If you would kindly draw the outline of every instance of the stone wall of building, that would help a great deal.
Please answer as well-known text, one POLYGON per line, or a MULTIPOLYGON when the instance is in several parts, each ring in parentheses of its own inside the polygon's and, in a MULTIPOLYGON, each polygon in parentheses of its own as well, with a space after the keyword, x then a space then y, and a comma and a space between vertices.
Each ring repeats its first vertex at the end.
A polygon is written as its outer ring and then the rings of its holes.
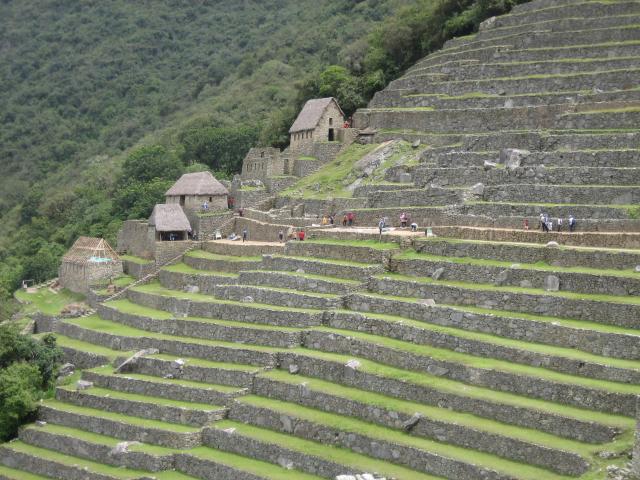
POLYGON ((123 274, 123 266, 121 261, 98 263, 91 262, 79 263, 70 262, 63 259, 58 272, 60 284, 65 288, 78 293, 87 293, 91 286, 105 280, 113 279, 123 274))
POLYGON ((255 147, 250 149, 243 161, 241 177, 243 180, 256 179, 264 180, 271 176, 278 176, 285 175, 285 161, 279 149, 270 147, 255 147))
POLYGON ((163 241, 161 242, 155 242, 155 260, 157 265, 162 265, 171 260, 177 257, 186 251, 195 243, 191 241, 163 241))
POLYGON ((143 258, 150 259, 154 259, 155 247, 155 236, 153 228, 150 228, 146 221, 136 220, 128 220, 124 222, 122 227, 118 234, 117 245, 116 250, 120 253, 126 253, 143 258))
POLYGON ((294 161, 293 170, 292 174, 296 177, 304 177, 314 172, 320 168, 322 164, 321 161, 316 158, 307 157, 309 158, 299 158, 294 161))
POLYGON ((203 205, 206 201, 208 205, 208 210, 213 211, 223 210, 228 208, 227 194, 223 195, 195 195, 173 196, 166 196, 166 204, 178 204, 182 205, 184 210, 200 211, 203 210, 203 205))

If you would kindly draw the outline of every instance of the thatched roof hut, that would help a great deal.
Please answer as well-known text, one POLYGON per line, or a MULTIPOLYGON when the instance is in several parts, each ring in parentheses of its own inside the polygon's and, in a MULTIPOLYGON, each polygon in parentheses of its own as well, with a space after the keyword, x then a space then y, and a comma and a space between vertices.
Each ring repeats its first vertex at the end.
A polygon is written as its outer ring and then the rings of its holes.
POLYGON ((59 281, 62 286, 75 292, 86 293, 91 285, 122 275, 122 263, 118 255, 104 239, 92 237, 79 237, 63 258, 59 270, 59 281))
POLYGON ((289 130, 290 134, 302 131, 317 129, 324 113, 330 106, 336 109, 339 113, 341 122, 344 117, 344 115, 335 98, 331 97, 327 98, 313 99, 307 101, 289 130))
POLYGON ((156 240, 186 240, 191 229, 190 223, 182 208, 179 204, 156 204, 148 221, 149 225, 156 229, 156 240))
POLYGON ((165 194, 167 204, 177 204, 190 209, 199 209, 206 203, 209 209, 220 209, 227 208, 227 197, 229 192, 225 186, 221 183, 208 171, 184 174, 176 182, 165 194))

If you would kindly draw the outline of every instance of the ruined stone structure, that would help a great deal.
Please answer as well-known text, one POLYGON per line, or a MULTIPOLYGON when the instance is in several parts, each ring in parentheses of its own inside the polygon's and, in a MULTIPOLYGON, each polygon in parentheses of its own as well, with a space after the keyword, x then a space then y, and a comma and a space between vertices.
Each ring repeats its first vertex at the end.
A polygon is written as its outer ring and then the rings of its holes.
MULTIPOLYGON (((411 161, 391 165, 380 182, 359 185, 342 198, 280 198, 261 209, 248 208, 229 228, 248 227, 255 242, 209 241, 184 254, 179 264, 163 266, 154 280, 125 290, 122 298, 98 305, 95 317, 74 319, 37 316, 37 331, 53 330, 68 359, 82 369, 82 383, 57 387, 55 400, 42 401, 37 424, 27 425, 16 441, 0 446, 0 478, 265 480, 386 479, 510 480, 627 479, 640 463, 629 464, 640 389, 640 222, 637 211, 640 149, 639 1, 536 0, 516 7, 511 14, 487 21, 476 35, 452 40, 376 95, 369 108, 357 112, 353 121, 376 143, 403 138, 417 147, 411 161), (312 226, 325 211, 356 213, 356 227, 312 226), (377 219, 386 215, 395 228, 403 211, 421 226, 414 234, 407 228, 378 232, 377 219), (278 242, 277 233, 305 229, 307 240, 278 242), (576 231, 557 230, 557 217, 576 217, 576 231), (537 225, 541 212, 552 217, 554 232, 543 232, 537 225)), ((126 222, 121 246, 143 251, 190 242, 156 242, 146 223, 126 222)))
POLYGON ((87 293, 91 285, 102 282, 106 282, 119 276, 123 273, 122 262, 116 253, 104 239, 88 237, 79 237, 67 253, 63 256, 59 270, 59 281, 63 287, 78 293, 87 293))

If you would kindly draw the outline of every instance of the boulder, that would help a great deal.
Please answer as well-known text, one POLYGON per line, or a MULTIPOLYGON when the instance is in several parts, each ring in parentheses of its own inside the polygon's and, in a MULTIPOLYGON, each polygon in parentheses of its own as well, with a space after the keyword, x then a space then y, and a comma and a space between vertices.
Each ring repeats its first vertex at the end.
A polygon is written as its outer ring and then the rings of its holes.
POLYGON ((432 279, 437 281, 438 280, 440 279, 443 274, 445 270, 444 267, 439 267, 441 268, 436 269, 431 276, 432 279))
POLYGON ((408 432, 412 430, 417 424, 420 420, 422 416, 420 413, 414 413, 410 419, 403 423, 402 428, 404 431, 408 432))
POLYGON ((547 291, 559 291, 560 283, 560 278, 554 275, 549 275, 545 277, 544 284, 544 289, 547 291))
POLYGON ((549 241, 546 245, 546 247, 551 248, 558 248, 559 246, 558 242, 554 241, 549 241))
POLYGON ((77 391, 86 390, 94 386, 93 382, 84 380, 78 380, 76 383, 76 389, 77 391))
POLYGON ((635 272, 636 272, 640 273, 640 265, 637 265, 635 268, 635 272))
POLYGON ((244 297, 243 297, 241 301, 244 303, 253 303, 254 301, 253 297, 248 295, 244 297))
POLYGON ((137 352, 135 354, 128 358, 114 369, 114 373, 119 373, 123 371, 136 363, 138 358, 142 357, 142 356, 158 354, 159 350, 155 348, 147 348, 149 349, 144 349, 137 352))
POLYGON ((397 181, 400 183, 411 183, 413 180, 411 174, 406 172, 405 172, 398 174, 397 181))
POLYGON ((508 280, 510 275, 510 271, 507 269, 500 271, 496 278, 494 282, 494 285, 499 286, 505 284, 508 280))
POLYGON ((412 144, 412 148, 416 149, 417 148, 421 145, 421 140, 419 139, 417 140, 415 140, 412 144))
POLYGON ((73 318, 80 317, 87 314, 91 312, 91 308, 87 305, 83 303, 72 303, 65 306, 61 311, 60 315, 65 318, 73 318))
POLYGON ((433 299, 421 299, 417 301, 417 303, 430 307, 435 307, 436 305, 435 300, 433 299))
POLYGON ((471 187, 470 190, 471 194, 475 195, 476 196, 482 197, 484 193, 485 187, 483 183, 477 183, 471 187))
POLYGON ((125 442, 120 442, 116 444, 116 446, 108 453, 111 455, 125 454, 128 453, 128 448, 132 445, 138 445, 141 443, 137 441, 123 441, 125 442))
POLYGON ((481 22, 479 26, 479 31, 484 31, 489 30, 495 27, 496 22, 497 18, 496 16, 493 16, 481 22))
POLYGON ((294 374, 294 375, 298 373, 300 369, 298 365, 294 364, 290 364, 288 369, 290 374, 294 374))
POLYGON ((187 285, 184 287, 184 291, 188 293, 199 293, 200 291, 199 287, 195 285, 187 285))
POLYGON ((489 170, 493 169, 497 167, 497 163, 486 160, 485 160, 483 164, 484 170, 489 170))
POLYGON ((351 359, 344 365, 348 368, 353 370, 357 370, 361 365, 361 364, 358 360, 354 359, 351 359))
POLYGON ((508 170, 514 170, 521 166, 522 160, 531 154, 528 150, 524 150, 508 148, 509 149, 503 149, 500 153, 500 163, 504 164, 508 170))
POLYGON ((72 375, 75 371, 75 365, 71 363, 64 363, 60 368, 58 373, 58 377, 66 377, 72 375))

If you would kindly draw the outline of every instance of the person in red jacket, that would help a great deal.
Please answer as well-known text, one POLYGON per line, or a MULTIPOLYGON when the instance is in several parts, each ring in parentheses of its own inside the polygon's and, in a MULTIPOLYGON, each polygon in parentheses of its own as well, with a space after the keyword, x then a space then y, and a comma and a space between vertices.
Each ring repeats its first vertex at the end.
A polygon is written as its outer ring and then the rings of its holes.
POLYGON ((304 241, 305 235, 305 234, 304 230, 300 230, 298 233, 298 237, 299 241, 304 241))

